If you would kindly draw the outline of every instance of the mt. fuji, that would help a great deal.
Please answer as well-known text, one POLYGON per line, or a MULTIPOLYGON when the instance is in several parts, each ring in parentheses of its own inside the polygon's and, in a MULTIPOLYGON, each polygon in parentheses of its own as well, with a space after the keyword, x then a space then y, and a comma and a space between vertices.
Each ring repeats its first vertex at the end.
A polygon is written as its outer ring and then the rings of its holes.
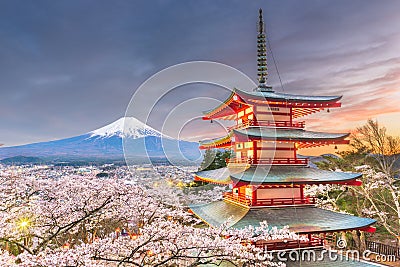
POLYGON ((109 138, 107 137, 117 136, 123 138, 130 138, 134 139, 141 138, 148 136, 154 136, 161 137, 162 135, 160 132, 148 126, 137 119, 132 117, 123 117, 112 123, 103 127, 98 129, 91 132, 92 136, 91 137, 95 136, 104 137, 109 138))
POLYGON ((166 159, 174 161, 191 161, 201 158, 197 143, 179 140, 163 135, 158 131, 145 124, 133 117, 123 117, 116 121, 103 127, 85 134, 70 138, 53 141, 36 143, 11 147, 0 147, 0 159, 20 156, 29 157, 38 157, 46 161, 85 160, 124 160, 124 154, 128 157, 130 162, 149 162, 148 158, 155 159, 166 159))

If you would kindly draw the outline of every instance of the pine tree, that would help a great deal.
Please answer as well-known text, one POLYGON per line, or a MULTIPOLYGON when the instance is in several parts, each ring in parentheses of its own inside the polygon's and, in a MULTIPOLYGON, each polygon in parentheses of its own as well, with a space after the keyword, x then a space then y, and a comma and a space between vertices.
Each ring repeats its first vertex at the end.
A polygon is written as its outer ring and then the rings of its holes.
POLYGON ((212 170, 224 167, 226 167, 226 159, 230 158, 231 154, 231 150, 224 150, 224 151, 208 149, 204 154, 204 158, 199 169, 202 170, 212 170))

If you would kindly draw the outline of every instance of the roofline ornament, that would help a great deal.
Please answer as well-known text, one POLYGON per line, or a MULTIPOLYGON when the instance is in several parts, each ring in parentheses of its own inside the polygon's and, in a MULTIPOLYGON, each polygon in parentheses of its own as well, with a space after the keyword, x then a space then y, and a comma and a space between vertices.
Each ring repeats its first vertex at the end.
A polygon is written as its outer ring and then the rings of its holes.
POLYGON ((258 32, 257 39, 257 66, 258 78, 259 84, 255 91, 269 92, 273 92, 272 87, 267 85, 268 68, 267 65, 267 53, 266 40, 265 25, 263 19, 262 10, 260 7, 259 12, 258 32))

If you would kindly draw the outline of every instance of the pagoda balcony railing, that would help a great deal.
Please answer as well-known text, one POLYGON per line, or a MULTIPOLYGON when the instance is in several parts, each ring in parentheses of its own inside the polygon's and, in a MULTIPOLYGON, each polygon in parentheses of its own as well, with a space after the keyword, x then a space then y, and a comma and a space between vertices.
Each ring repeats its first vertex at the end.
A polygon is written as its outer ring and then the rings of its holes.
POLYGON ((307 205, 316 204, 316 199, 315 197, 297 198, 273 198, 257 199, 254 201, 241 194, 234 194, 231 192, 228 192, 224 193, 223 198, 228 201, 234 202, 248 207, 255 206, 271 206, 294 205, 307 205))
POLYGON ((256 244, 257 247, 262 248, 265 250, 270 251, 282 250, 287 249, 298 248, 319 247, 325 246, 324 245, 324 239, 312 236, 310 240, 304 241, 296 240, 278 241, 256 244))
POLYGON ((250 126, 261 126, 278 127, 297 128, 304 128, 305 126, 305 122, 303 121, 299 122, 281 121, 261 120, 249 120, 247 121, 227 128, 228 130, 229 131, 233 129, 241 129, 246 128, 250 126))
POLYGON ((236 194, 231 193, 233 192, 225 192, 223 195, 223 199, 233 202, 235 202, 239 204, 247 206, 251 206, 251 200, 247 198, 245 197, 247 196, 236 194))
POLYGON ((257 199, 253 205, 254 206, 267 206, 286 205, 301 205, 316 204, 316 198, 314 197, 308 197, 306 198, 277 198, 257 199))
POLYGON ((292 158, 275 158, 257 159, 244 157, 242 158, 232 158, 226 159, 226 164, 233 163, 247 164, 262 165, 295 165, 306 166, 310 163, 308 158, 300 158, 296 159, 292 158))

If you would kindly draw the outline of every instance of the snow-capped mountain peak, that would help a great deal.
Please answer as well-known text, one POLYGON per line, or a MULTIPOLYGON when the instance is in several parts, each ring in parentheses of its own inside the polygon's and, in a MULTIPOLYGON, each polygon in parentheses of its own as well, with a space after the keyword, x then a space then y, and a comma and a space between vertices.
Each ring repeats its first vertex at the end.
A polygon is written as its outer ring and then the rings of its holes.
POLYGON ((90 131, 91 137, 109 137, 114 136, 121 137, 128 137, 134 139, 140 138, 148 136, 154 136, 161 137, 162 135, 160 132, 154 129, 133 117, 123 117, 110 124, 91 132, 90 131))
POLYGON ((129 158, 129 163, 151 163, 151 158, 163 159, 173 160, 184 162, 190 159, 194 160, 199 159, 201 155, 198 149, 198 143, 185 141, 171 138, 150 127, 133 117, 126 117, 118 120, 108 125, 91 132, 84 134, 64 139, 12 147, 0 147, 0 160, 3 159, 21 156, 26 157, 35 157, 40 159, 40 161, 49 159, 49 162, 58 161, 91 160, 115 160, 119 161, 129 158))

